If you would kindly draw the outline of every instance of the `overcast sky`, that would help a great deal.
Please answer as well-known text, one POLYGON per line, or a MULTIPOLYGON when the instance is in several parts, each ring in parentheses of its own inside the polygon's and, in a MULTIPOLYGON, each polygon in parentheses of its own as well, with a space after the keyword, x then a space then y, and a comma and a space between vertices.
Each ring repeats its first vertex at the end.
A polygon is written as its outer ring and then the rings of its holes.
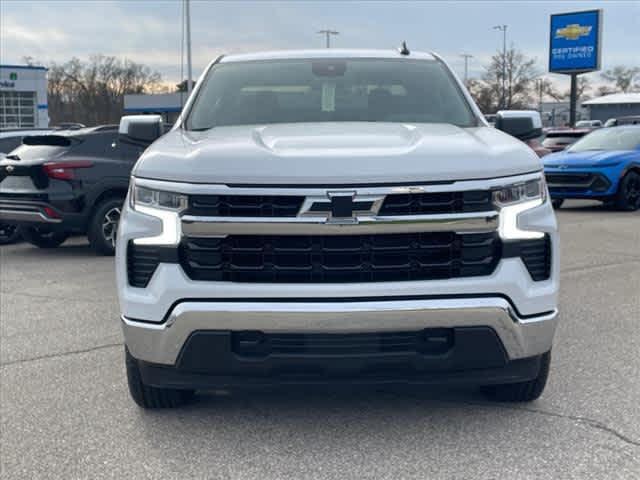
MULTIPOLYGON (((508 41, 538 60, 541 73, 545 71, 550 13, 599 8, 604 9, 603 68, 620 64, 640 66, 640 0, 602 1, 466 1, 364 2, 323 0, 270 2, 191 0, 194 77, 198 75, 210 60, 222 53, 291 48, 315 48, 324 46, 324 39, 315 32, 322 28, 331 28, 341 32, 332 42, 337 47, 395 48, 405 39, 411 49, 432 50, 441 54, 462 75, 463 63, 460 53, 471 53, 470 76, 479 75, 490 57, 502 44, 502 33, 491 29, 496 24, 508 24, 508 41)), ((0 0, 0 64, 22 63, 23 57, 30 56, 45 64, 51 61, 64 62, 74 56, 84 59, 96 53, 126 57, 146 64, 159 71, 167 82, 177 83, 180 76, 181 0, 74 1, 62 0, 0 0)))

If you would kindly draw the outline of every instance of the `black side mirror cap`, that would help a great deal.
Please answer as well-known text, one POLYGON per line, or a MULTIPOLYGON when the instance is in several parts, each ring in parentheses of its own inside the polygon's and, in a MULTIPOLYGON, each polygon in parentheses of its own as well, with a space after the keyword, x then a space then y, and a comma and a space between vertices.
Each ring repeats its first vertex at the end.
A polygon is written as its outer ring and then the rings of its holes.
POLYGON ((522 141, 525 141, 540 137, 543 133, 541 117, 538 111, 530 110, 513 110, 511 111, 499 111, 496 116, 495 128, 499 129, 512 136, 522 141))
POLYGON ((162 117, 158 115, 131 115, 129 116, 123 116, 120 121, 119 128, 119 140, 123 142, 143 146, 148 146, 165 133, 162 117))

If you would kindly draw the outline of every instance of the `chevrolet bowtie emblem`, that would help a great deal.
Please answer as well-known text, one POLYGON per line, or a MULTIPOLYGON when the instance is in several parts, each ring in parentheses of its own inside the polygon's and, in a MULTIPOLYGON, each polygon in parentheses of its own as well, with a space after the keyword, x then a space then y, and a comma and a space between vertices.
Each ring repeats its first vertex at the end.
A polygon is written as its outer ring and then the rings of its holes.
POLYGON ((555 38, 563 38, 567 40, 576 40, 584 36, 588 36, 592 30, 592 26, 582 26, 578 24, 571 24, 562 28, 558 28, 556 31, 555 38))
POLYGON ((301 216, 325 216, 327 223, 357 223, 359 215, 368 216, 374 216, 378 214, 384 195, 377 195, 373 196, 369 195, 357 196, 355 191, 339 191, 337 192, 327 192, 328 201, 326 198, 308 197, 305 201, 300 212, 301 216))

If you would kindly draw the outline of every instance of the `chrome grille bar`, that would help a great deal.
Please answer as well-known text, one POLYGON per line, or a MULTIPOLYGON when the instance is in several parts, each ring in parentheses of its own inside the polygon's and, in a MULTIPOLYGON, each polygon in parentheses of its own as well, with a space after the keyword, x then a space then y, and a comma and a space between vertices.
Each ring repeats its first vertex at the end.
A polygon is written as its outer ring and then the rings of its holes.
POLYGON ((332 221, 324 217, 268 218, 238 217, 205 217, 186 215, 181 218, 183 234, 189 237, 220 237, 228 235, 249 235, 253 234, 270 235, 339 235, 435 232, 478 233, 495 231, 498 227, 499 217, 498 211, 487 212, 437 215, 403 216, 365 216, 343 221, 338 220, 332 221))

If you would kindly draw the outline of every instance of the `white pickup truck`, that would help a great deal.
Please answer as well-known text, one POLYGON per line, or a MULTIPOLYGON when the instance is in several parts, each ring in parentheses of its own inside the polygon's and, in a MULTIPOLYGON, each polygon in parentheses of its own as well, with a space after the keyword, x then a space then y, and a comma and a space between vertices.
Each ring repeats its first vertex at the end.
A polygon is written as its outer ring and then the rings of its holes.
POLYGON ((442 59, 428 52, 333 50, 291 51, 222 56, 209 65, 172 130, 163 137, 160 117, 123 117, 120 128, 121 140, 149 146, 134 168, 128 198, 121 217, 117 246, 117 279, 126 347, 126 364, 131 395, 138 405, 148 408, 176 406, 188 400, 196 390, 277 384, 392 383, 469 383, 479 385, 493 399, 530 402, 543 393, 556 323, 559 268, 557 227, 538 156, 521 141, 542 134, 539 120, 523 111, 498 114, 495 128, 489 127, 466 90, 442 59))

